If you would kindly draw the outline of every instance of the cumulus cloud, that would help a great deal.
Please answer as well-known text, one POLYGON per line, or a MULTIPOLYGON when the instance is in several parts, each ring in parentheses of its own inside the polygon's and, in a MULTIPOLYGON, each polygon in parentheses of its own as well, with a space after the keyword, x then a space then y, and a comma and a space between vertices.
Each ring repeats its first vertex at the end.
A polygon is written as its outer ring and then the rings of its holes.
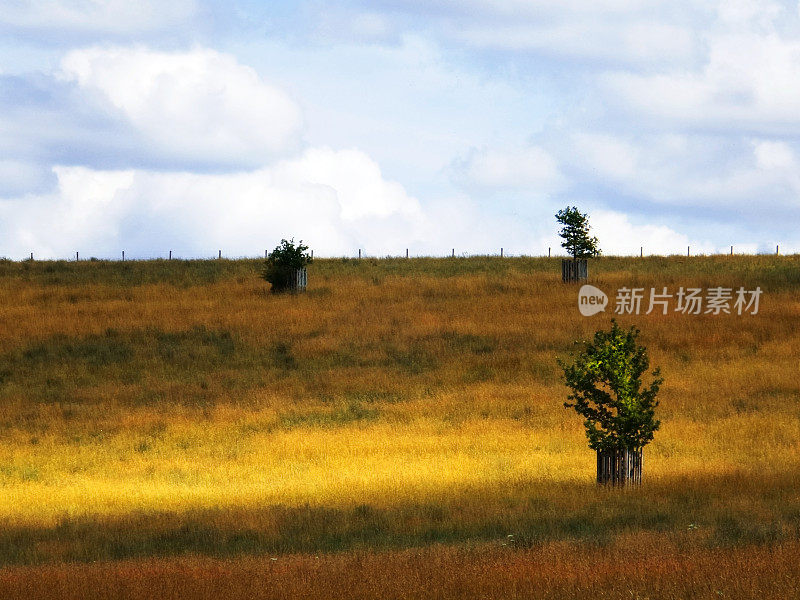
POLYGON ((649 224, 634 224, 626 214, 605 210, 591 212, 590 222, 592 226, 592 234, 598 238, 603 254, 610 255, 635 255, 641 252, 651 255, 685 254, 687 246, 692 246, 692 250, 695 254, 716 252, 717 249, 713 243, 707 240, 694 240, 666 226, 649 224))
MULTIPOLYGON (((124 248, 128 257, 164 257, 170 249, 178 257, 212 256, 221 248, 226 256, 257 256, 288 235, 309 242, 319 256, 353 255, 360 247, 371 255, 401 255, 407 247, 413 255, 444 255, 454 248, 458 254, 497 253, 502 245, 507 254, 546 254, 549 246, 557 256, 561 251, 554 220, 529 222, 518 218, 489 215, 466 197, 456 197, 423 205, 396 182, 388 181, 369 157, 354 150, 309 149, 302 156, 249 172, 209 174, 146 171, 142 170, 100 171, 82 167, 56 167, 57 186, 54 192, 0 200, 0 235, 5 255, 20 259, 32 252, 39 258, 68 258, 78 251, 84 256, 117 257, 124 248)), ((667 226, 632 221, 628 215, 617 211, 591 210, 590 221, 605 254, 638 254, 641 245, 647 254, 682 254, 690 244, 694 253, 721 251, 711 241, 689 237, 667 226)), ((734 240, 739 251, 755 246, 747 240, 734 240)))
POLYGON ((336 194, 342 219, 349 221, 374 218, 382 219, 396 216, 415 219, 421 215, 417 200, 411 201, 400 184, 384 180, 377 164, 364 153, 356 150, 333 151, 327 148, 310 148, 299 159, 281 162, 270 170, 276 183, 290 187, 301 181, 304 186, 314 186, 336 194))
POLYGON ((61 60, 59 69, 52 74, 0 75, 0 159, 37 164, 49 171, 53 164, 88 166, 100 170, 127 168, 215 171, 258 168, 266 162, 298 152, 302 147, 302 115, 298 106, 283 90, 263 80, 253 69, 240 63, 232 56, 201 48, 169 53, 138 47, 95 47, 71 51, 61 60))
POLYGON ((3 253, 16 259, 32 252, 39 258, 65 258, 81 248, 81 244, 90 239, 101 246, 114 238, 119 217, 123 207, 115 201, 120 190, 131 183, 134 174, 127 172, 93 172, 84 168, 54 168, 58 189, 46 194, 29 194, 19 197, 0 200, 0 237, 3 241, 3 253))
MULTIPOLYGON (((20 90, 6 99, 17 112, 1 124, 17 141, 30 140, 27 152, 41 163, 8 160, 0 164, 18 182, 0 191, 2 253, 14 256, 69 257, 78 249, 83 255, 116 256, 124 248, 129 256, 161 256, 171 249, 179 256, 204 256, 222 248, 229 255, 257 255, 287 235, 308 240, 324 255, 351 254, 360 247, 371 254, 440 254, 455 246, 462 252, 496 252, 501 244, 523 251, 531 248, 531 232, 521 223, 494 215, 490 219, 471 199, 463 195, 422 205, 401 185, 384 177, 378 164, 361 150, 308 147, 300 151, 299 110, 288 98, 231 57, 203 49, 173 53, 118 47, 75 50, 62 59, 59 80, 21 81, 20 90), (48 194, 32 183, 44 171, 55 184, 48 194)), ((517 185, 535 180, 549 187, 558 178, 551 159, 540 149, 529 149, 517 154, 476 156, 473 171, 483 184, 517 185)))
POLYGON ((329 254, 348 254, 360 246, 375 252, 387 251, 394 240, 396 253, 400 244, 414 243, 429 227, 418 202, 398 184, 384 179, 378 166, 362 152, 311 148, 299 157, 252 171, 226 174, 159 172, 138 170, 100 171, 82 167, 55 167, 58 184, 53 193, 0 200, 0 220, 5 251, 20 257, 33 250, 40 257, 65 257, 77 250, 101 256, 115 256, 124 248, 130 255, 154 256, 171 249, 184 256, 210 255, 218 248, 231 255, 257 255, 282 237, 293 235, 310 241, 329 254))
POLYGON ((179 53, 156 52, 145 48, 90 48, 70 52, 61 63, 61 78, 76 84, 81 92, 108 104, 137 132, 148 151, 160 157, 189 163, 225 166, 254 166, 298 148, 302 122, 300 110, 284 91, 263 82, 252 68, 239 64, 232 56, 201 48, 179 53))
POLYGON ((548 227, 486 213, 467 197, 450 197, 423 205, 399 184, 386 179, 375 162, 359 151, 313 148, 297 157, 249 172, 213 174, 158 172, 140 170, 100 171, 82 167, 56 167, 57 187, 52 193, 0 200, 0 237, 3 241, 2 254, 20 259, 32 252, 39 258, 68 258, 79 250, 82 256, 117 257, 124 248, 128 257, 165 256, 170 249, 178 257, 213 256, 219 248, 228 256, 257 256, 284 237, 294 236, 311 244, 318 256, 353 256, 360 247, 371 256, 402 255, 407 247, 412 255, 446 255, 454 248, 458 254, 498 253, 503 245, 507 254, 546 254, 548 227))

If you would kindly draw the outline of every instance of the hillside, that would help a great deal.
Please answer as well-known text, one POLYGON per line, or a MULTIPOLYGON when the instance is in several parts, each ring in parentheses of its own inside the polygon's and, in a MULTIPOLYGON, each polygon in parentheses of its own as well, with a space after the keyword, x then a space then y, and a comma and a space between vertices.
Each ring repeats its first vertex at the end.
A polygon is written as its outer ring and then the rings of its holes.
MULTIPOLYGON (((714 586, 735 585, 744 560, 762 577, 777 564, 796 565, 800 552, 800 256, 603 258, 591 262, 590 282, 613 297, 618 288, 761 288, 759 314, 619 314, 621 325, 635 325, 665 379, 658 414, 663 426, 645 452, 645 484, 638 490, 598 489, 594 483, 595 463, 578 416, 562 407, 566 396, 557 363, 597 329, 608 327, 611 311, 583 318, 577 310, 577 287, 560 283, 560 259, 502 258, 316 260, 309 269, 309 292, 294 296, 269 294, 258 276, 260 261, 0 262, 0 564, 0 589, 15 590, 34 573, 57 573, 91 561, 165 559, 166 572, 178 565, 171 557, 192 555, 192 568, 214 570, 212 559, 236 559, 237 568, 261 570, 253 561, 286 557, 285 577, 303 577, 303 561, 319 553, 357 573, 361 563, 346 563, 366 551, 397 570, 423 556, 471 573, 470 552, 500 566, 536 552, 618 565, 628 547, 652 563, 660 552, 698 566, 698 577, 723 576, 714 586)), ((733 597, 782 597, 790 578, 775 580, 733 597)), ((556 574, 550 586, 574 590, 556 574)), ((601 589, 587 579, 587 597, 601 589)))

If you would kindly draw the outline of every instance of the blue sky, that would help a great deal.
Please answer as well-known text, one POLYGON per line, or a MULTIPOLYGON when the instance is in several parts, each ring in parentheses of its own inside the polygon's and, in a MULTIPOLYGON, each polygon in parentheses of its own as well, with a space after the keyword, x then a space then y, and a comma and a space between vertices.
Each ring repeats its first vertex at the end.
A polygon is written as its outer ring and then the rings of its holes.
POLYGON ((739 251, 800 251, 800 8, 797 2, 616 0, 374 1, 223 2, 198 0, 73 0, 11 0, 0 5, 0 256, 55 258, 74 256, 165 256, 170 249, 179 257, 258 255, 285 237, 303 238, 321 255, 354 255, 360 247, 369 255, 473 253, 541 254, 558 247, 554 212, 572 204, 585 210, 606 254, 660 253, 739 251))

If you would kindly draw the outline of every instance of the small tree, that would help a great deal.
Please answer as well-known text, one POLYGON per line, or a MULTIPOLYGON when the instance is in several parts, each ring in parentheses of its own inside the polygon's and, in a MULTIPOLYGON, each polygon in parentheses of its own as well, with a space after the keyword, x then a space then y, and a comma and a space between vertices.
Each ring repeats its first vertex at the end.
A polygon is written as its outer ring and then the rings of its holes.
POLYGON ((573 364, 559 363, 563 370, 566 384, 572 391, 564 408, 572 408, 583 417, 589 446, 598 452, 598 481, 606 482, 611 475, 601 472, 601 455, 611 456, 613 465, 618 465, 619 456, 625 456, 625 467, 614 466, 620 472, 612 479, 616 484, 618 477, 624 484, 629 478, 641 480, 641 449, 652 440, 661 423, 655 419, 656 397, 662 381, 659 368, 652 372, 653 381, 643 387, 642 377, 649 370, 649 360, 646 348, 637 344, 639 330, 634 327, 624 331, 613 319, 611 331, 596 331, 593 342, 587 342, 573 364), (628 458, 634 455, 633 466, 628 467, 628 458), (638 456, 638 477, 634 471, 635 467, 638 456))
POLYGON ((561 245, 574 259, 594 257, 600 254, 597 238, 589 235, 590 228, 587 215, 580 212, 575 206, 562 209, 555 215, 558 222, 563 226, 559 234, 564 240, 561 245))
POLYGON ((301 241, 295 246, 293 238, 290 240, 282 239, 281 244, 269 253, 262 270, 262 278, 272 284, 271 292, 281 292, 295 289, 295 284, 297 271, 305 268, 313 259, 306 251, 310 248, 301 241))

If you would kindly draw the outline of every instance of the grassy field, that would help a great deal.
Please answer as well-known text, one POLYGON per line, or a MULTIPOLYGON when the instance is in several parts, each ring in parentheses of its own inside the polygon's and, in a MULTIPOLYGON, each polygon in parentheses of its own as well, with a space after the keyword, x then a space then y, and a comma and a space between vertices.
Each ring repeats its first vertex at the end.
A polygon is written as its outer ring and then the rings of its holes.
POLYGON ((637 490, 601 489, 593 484, 595 463, 578 417, 561 406, 567 395, 555 359, 568 357, 580 340, 609 325, 609 313, 586 318, 577 311, 577 289, 560 283, 560 259, 520 258, 317 260, 309 269, 309 292, 295 296, 272 296, 258 277, 259 261, 0 262, 0 597, 8 598, 161 597, 328 597, 767 598, 790 598, 800 576, 800 257, 719 257, 603 258, 591 262, 591 283, 609 293, 627 287, 728 287, 764 290, 758 315, 620 315, 621 325, 635 324, 665 380, 658 414, 663 426, 645 452, 645 484, 637 490))

